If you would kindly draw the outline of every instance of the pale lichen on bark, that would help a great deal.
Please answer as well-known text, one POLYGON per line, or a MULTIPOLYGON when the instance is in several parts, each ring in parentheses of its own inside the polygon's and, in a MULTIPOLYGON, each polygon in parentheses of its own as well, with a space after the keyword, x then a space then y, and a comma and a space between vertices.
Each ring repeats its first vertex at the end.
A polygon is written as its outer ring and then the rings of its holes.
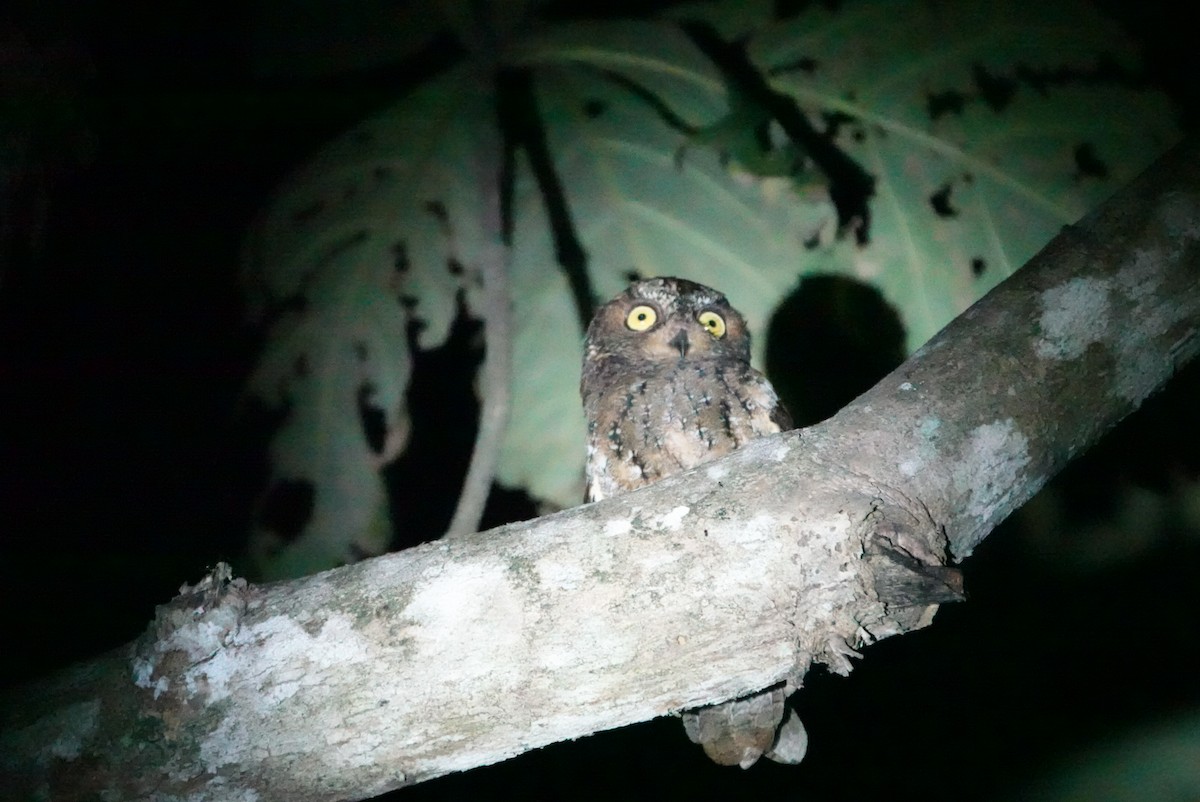
MULTIPOLYGON (((1003 518, 1011 508, 1009 497, 1023 482, 1022 473, 1031 461, 1029 453, 1030 443, 1011 417, 978 426, 970 432, 962 449, 953 465, 955 489, 965 500, 965 514, 975 517, 979 523, 981 532, 987 523, 994 524, 1003 518)), ((968 544, 967 548, 973 548, 975 544, 968 544)))
POLYGON ((1034 351, 1042 358, 1058 360, 1079 358, 1090 344, 1103 341, 1106 336, 1109 316, 1109 281, 1090 277, 1074 277, 1060 285, 1044 290, 1041 298, 1042 312, 1038 320, 1041 336, 1034 351))

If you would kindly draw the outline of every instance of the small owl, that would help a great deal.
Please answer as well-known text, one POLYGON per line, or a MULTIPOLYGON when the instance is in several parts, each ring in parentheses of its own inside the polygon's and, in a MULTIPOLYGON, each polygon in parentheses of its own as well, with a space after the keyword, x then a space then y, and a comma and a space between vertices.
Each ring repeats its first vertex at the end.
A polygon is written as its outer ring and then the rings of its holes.
MULTIPOLYGON (((586 473, 588 502, 639 488, 733 451, 752 439, 791 428, 791 421, 769 381, 750 365, 750 336, 743 318, 718 291, 678 277, 635 281, 628 289, 598 309, 587 330, 580 391, 588 426, 586 473)), ((778 688, 683 714, 688 735, 718 764, 750 766, 762 753, 788 763, 795 760, 771 752, 785 711, 783 690, 778 688)))

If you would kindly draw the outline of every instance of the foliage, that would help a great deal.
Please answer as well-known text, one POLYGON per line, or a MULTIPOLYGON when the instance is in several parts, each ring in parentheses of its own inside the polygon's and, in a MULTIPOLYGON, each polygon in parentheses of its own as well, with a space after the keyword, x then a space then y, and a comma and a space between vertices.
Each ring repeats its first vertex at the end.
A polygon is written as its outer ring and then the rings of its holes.
POLYGON ((484 206, 480 147, 506 98, 491 65, 531 77, 537 117, 518 122, 545 135, 550 165, 565 194, 560 202, 534 176, 540 153, 525 137, 506 204, 511 215, 512 409, 496 479, 561 507, 580 500, 584 434, 577 394, 581 336, 580 279, 566 265, 564 242, 578 242, 586 256, 584 288, 602 300, 620 290, 630 275, 678 274, 722 289, 760 334, 774 308, 804 274, 836 273, 876 284, 900 313, 915 348, 1169 145, 1176 134, 1162 96, 1138 85, 1135 63, 1119 32, 1086 3, 871 1, 774 20, 769 4, 725 2, 675 8, 669 16, 638 20, 505 22, 492 52, 458 5, 446 16, 470 50, 461 64, 416 87, 393 106, 332 144, 282 187, 249 240, 246 278, 273 327, 251 392, 290 411, 273 450, 275 479, 311 483, 313 509, 300 536, 262 564, 270 576, 309 571, 380 550, 379 527, 387 501, 377 469, 402 449, 407 429, 405 402, 412 356, 405 328, 419 320, 418 348, 445 341, 460 293, 472 315, 488 317, 481 297, 484 206), (363 397, 383 414, 389 447, 373 451, 359 420, 363 397))

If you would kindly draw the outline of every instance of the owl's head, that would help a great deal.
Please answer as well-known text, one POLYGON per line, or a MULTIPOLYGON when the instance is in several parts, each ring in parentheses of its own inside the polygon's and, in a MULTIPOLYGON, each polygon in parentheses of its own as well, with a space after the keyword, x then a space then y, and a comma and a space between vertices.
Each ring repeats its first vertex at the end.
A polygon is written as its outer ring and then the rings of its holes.
POLYGON ((718 358, 750 362, 750 337, 744 320, 721 293, 706 286, 680 278, 654 278, 634 282, 628 289, 598 309, 588 327, 585 362, 615 357, 626 360, 663 363, 718 358))

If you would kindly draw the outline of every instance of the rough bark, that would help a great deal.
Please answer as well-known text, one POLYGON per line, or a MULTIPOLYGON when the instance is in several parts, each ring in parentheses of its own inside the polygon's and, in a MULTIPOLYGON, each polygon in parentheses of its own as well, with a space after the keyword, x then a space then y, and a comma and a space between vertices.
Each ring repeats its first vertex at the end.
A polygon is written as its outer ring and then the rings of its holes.
POLYGON ((936 602, 958 597, 958 576, 942 556, 961 558, 1060 468, 1170 378, 1200 347, 1200 143, 1180 147, 1097 212, 1069 230, 865 395, 823 425, 758 441, 728 457, 637 492, 462 539, 432 544, 293 582, 252 588, 217 573, 164 607, 141 641, 6 697, 0 750, 3 787, 19 798, 84 799, 104 788, 107 798, 328 800, 358 798, 498 760, 549 743, 735 697, 783 681, 796 686, 814 659, 846 672, 853 647, 928 624, 936 602))

